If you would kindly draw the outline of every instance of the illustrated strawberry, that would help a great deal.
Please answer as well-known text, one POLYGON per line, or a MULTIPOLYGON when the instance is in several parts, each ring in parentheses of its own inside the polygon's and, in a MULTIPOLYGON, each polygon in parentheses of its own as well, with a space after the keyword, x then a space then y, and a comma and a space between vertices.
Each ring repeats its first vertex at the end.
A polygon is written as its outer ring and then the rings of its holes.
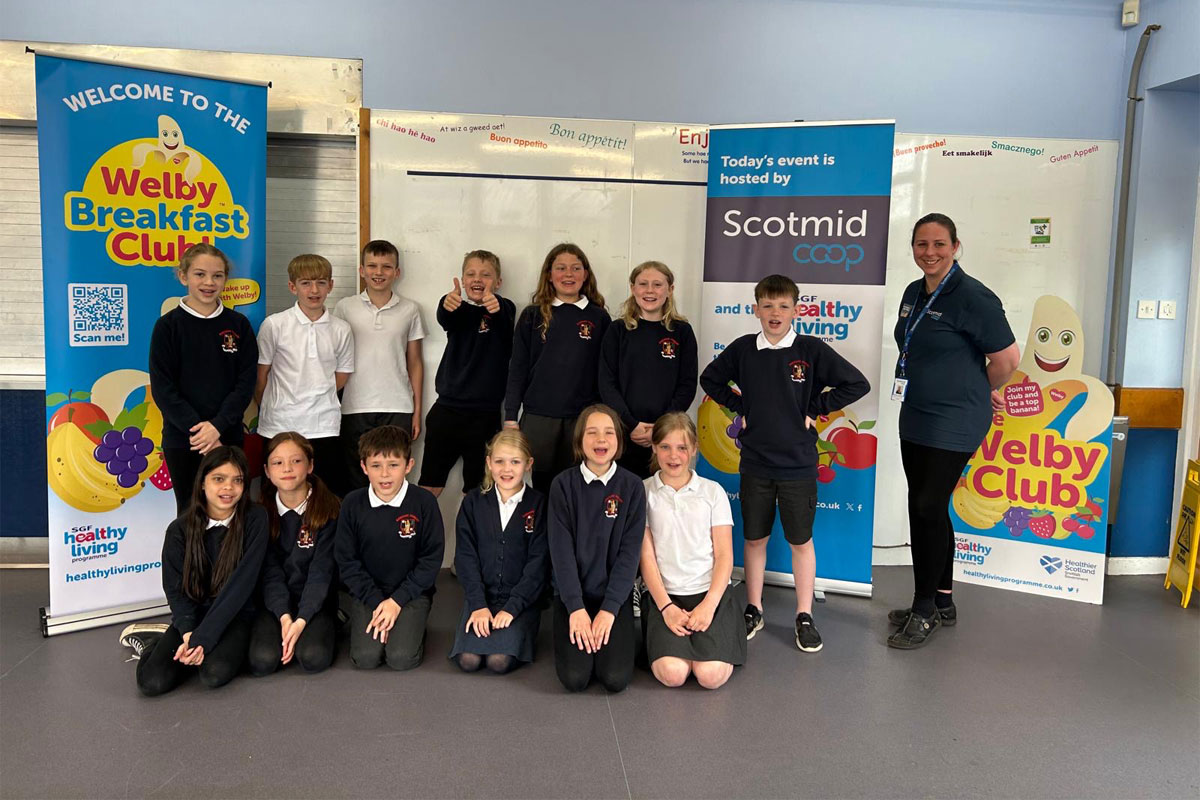
POLYGON ((1030 531, 1040 538, 1051 538, 1055 531, 1057 526, 1056 520, 1054 516, 1048 512, 1035 513, 1030 519, 1028 525, 1030 531))
POLYGON ((158 470, 149 478, 152 485, 158 489, 163 491, 167 491, 173 489, 173 484, 165 459, 158 470))

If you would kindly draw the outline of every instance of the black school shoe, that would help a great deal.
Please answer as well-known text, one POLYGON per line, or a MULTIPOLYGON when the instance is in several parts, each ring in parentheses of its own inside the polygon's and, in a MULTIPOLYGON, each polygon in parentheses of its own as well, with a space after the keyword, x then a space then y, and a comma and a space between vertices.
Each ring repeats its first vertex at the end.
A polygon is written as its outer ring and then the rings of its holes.
POLYGON ((799 613, 795 621, 795 639, 797 647, 804 652, 817 652, 822 649, 823 643, 819 633, 816 628, 811 615, 807 613, 799 613))
POLYGON ((764 623, 763 616, 760 610, 752 604, 748 604, 744 612, 744 618, 746 630, 746 636, 747 640, 754 638, 755 634, 764 627, 764 623))
POLYGON ((888 637, 887 645, 894 648, 910 650, 924 646, 932 635, 942 624, 940 617, 937 613, 930 617, 923 617, 915 613, 910 613, 903 627, 888 637))
MULTIPOLYGON (((957 615, 956 606, 952 605, 945 608, 938 608, 937 611, 942 626, 954 626, 957 622, 957 615)), ((888 614, 888 619, 889 623, 895 626, 900 627, 904 626, 912 612, 911 608, 891 610, 888 614)))

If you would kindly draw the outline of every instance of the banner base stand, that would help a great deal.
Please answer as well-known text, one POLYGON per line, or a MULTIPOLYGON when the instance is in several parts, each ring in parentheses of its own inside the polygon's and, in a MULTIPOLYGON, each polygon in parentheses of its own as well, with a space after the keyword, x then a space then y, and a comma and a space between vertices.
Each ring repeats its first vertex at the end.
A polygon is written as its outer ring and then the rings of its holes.
MULTIPOLYGON (((822 578, 818 576, 815 581, 814 592, 819 601, 823 601, 825 593, 843 594, 871 599, 873 590, 873 584, 867 583, 822 578)), ((767 570, 764 574, 764 583, 772 586, 795 587, 793 574, 767 570)), ((735 566, 732 571, 732 577, 736 580, 745 581, 744 568, 735 566)))
POLYGON ((157 603, 150 605, 140 603, 67 615, 52 616, 45 607, 39 609, 41 631, 43 637, 118 624, 152 617, 170 615, 171 611, 167 603, 157 603))

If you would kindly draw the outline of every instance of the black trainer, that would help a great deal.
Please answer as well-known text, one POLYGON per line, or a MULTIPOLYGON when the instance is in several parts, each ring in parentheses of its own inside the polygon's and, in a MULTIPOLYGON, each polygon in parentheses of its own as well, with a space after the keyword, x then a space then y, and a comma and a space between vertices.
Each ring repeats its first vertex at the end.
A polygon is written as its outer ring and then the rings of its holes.
POLYGON ((910 613, 903 627, 888 637, 887 646, 899 649, 914 649, 924 646, 932 635, 942 624, 940 617, 936 612, 932 617, 923 617, 915 613, 910 613))
POLYGON ((815 626, 811 614, 801 612, 797 616, 795 622, 795 639, 797 647, 804 652, 819 652, 823 646, 821 637, 815 626))
MULTIPOLYGON (((942 626, 954 626, 957 622, 957 617, 956 606, 952 604, 948 607, 944 608, 938 608, 937 611, 942 626)), ((909 616, 912 612, 911 608, 895 609, 888 613, 888 620, 890 624, 900 627, 905 625, 909 616)))
POLYGON ((754 638, 755 634, 764 627, 764 623, 763 616, 760 610, 752 604, 748 604, 745 609, 744 616, 747 640, 754 638))
POLYGON ((135 632, 128 635, 123 638, 123 644, 131 648, 133 652, 130 660, 138 660, 153 647, 156 642, 161 638, 163 634, 158 632, 148 631, 150 632, 135 632))
POLYGON ((635 580, 632 592, 632 607, 634 619, 641 618, 641 601, 643 592, 640 577, 634 579, 635 580))

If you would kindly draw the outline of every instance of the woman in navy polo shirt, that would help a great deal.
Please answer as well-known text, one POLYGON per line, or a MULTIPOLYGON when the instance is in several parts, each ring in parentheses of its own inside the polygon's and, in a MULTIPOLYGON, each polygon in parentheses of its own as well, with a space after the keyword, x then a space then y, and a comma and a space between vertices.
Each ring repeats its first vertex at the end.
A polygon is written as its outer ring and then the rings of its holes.
POLYGON ((888 638, 888 646, 911 650, 924 645, 937 628, 958 621, 951 593, 954 539, 948 508, 951 495, 966 464, 988 432, 993 411, 1001 402, 996 389, 1004 384, 1018 365, 1020 353, 998 297, 981 282, 965 273, 954 257, 961 247, 953 220, 942 214, 932 213, 921 218, 914 227, 911 244, 915 263, 925 275, 905 288, 894 335, 900 352, 892 394, 902 404, 899 421, 902 461, 907 481, 911 545, 915 586, 912 608, 890 611, 889 621, 900 628, 888 638))

